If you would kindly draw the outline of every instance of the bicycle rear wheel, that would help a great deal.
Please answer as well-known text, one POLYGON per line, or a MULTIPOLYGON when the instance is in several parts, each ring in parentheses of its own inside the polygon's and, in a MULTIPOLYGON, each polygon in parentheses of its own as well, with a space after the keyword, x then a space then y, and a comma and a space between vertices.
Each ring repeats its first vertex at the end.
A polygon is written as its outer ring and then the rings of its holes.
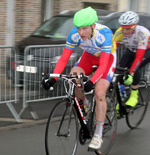
POLYGON ((46 154, 49 155, 74 155, 76 151, 78 142, 78 124, 77 115, 74 106, 66 99, 57 103, 52 110, 50 114, 49 118, 47 122, 45 134, 45 144, 46 154))
POLYGON ((107 107, 106 119, 105 120, 103 132, 103 142, 102 146, 99 151, 96 151, 96 154, 100 154, 101 151, 101 153, 103 155, 104 155, 108 153, 111 149, 114 143, 117 129, 117 119, 116 115, 115 100, 113 96, 112 96, 110 92, 109 91, 106 95, 107 107))
POLYGON ((144 118, 148 105, 148 85, 146 81, 145 80, 141 80, 139 85, 140 87, 139 86, 138 104, 131 110, 130 111, 126 116, 126 121, 129 128, 134 129, 138 127, 141 123, 144 118))

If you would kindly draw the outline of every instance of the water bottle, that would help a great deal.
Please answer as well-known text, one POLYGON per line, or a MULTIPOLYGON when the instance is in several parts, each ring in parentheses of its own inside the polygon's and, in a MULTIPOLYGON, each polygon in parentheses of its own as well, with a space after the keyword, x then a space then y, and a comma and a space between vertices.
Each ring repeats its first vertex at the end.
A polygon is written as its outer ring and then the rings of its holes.
POLYGON ((122 83, 120 86, 120 90, 122 99, 125 99, 126 97, 126 92, 125 87, 122 83))

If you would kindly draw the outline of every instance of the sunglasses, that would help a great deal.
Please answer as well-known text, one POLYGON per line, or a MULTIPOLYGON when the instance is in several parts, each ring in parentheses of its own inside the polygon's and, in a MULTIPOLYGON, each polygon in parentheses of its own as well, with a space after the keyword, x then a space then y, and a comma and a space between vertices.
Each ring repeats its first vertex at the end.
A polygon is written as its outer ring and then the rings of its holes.
POLYGON ((131 26, 133 27, 128 28, 123 28, 122 26, 122 30, 124 30, 128 31, 133 29, 134 28, 135 28, 136 25, 131 26))

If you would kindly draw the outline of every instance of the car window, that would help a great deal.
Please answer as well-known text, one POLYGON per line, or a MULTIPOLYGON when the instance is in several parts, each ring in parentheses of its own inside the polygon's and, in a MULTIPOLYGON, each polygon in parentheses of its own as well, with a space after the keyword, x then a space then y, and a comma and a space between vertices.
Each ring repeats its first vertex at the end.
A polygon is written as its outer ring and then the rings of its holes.
POLYGON ((105 24, 105 20, 103 19, 98 19, 98 23, 103 24, 105 24))
POLYGON ((140 19, 138 25, 141 25, 149 29, 150 31, 150 17, 148 17, 140 16, 140 19))
POLYGON ((111 19, 112 20, 107 19, 103 17, 104 18, 99 18, 98 23, 105 25, 111 29, 114 34, 115 32, 119 27, 120 26, 118 22, 118 19, 119 17, 111 19))
POLYGON ((73 29, 74 25, 73 24, 73 18, 69 18, 69 19, 62 23, 61 22, 61 26, 57 28, 57 30, 53 33, 55 34, 53 34, 55 38, 67 38, 67 37, 72 29, 73 29))
POLYGON ((72 21, 73 19, 69 17, 55 17, 53 18, 52 18, 40 26, 32 35, 36 36, 47 37, 62 38, 67 38, 67 37, 69 33, 73 27, 73 23, 72 21))
POLYGON ((118 18, 113 18, 115 19, 112 19, 106 22, 105 25, 109 27, 112 31, 114 34, 115 32, 120 26, 118 22, 118 18))

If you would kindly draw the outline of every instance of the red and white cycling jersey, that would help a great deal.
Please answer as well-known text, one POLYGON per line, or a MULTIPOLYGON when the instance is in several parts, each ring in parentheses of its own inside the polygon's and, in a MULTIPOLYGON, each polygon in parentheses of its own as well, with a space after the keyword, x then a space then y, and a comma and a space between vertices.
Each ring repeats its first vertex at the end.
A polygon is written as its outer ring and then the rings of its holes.
POLYGON ((121 41, 125 46, 131 50, 131 51, 136 52, 137 49, 145 49, 145 50, 149 48, 150 46, 150 31, 146 28, 142 26, 138 25, 137 25, 135 29, 135 31, 131 37, 124 37, 122 32, 122 28, 120 27, 116 32, 114 35, 114 39, 117 45, 118 46, 121 41))
POLYGON ((133 63, 130 69, 131 74, 132 73, 135 73, 138 68, 140 65, 144 56, 146 50, 150 48, 150 31, 146 28, 142 26, 138 25, 136 25, 134 33, 129 37, 124 37, 122 30, 122 27, 121 27, 115 32, 114 37, 114 41, 116 42, 116 46, 118 47, 121 41, 131 52, 135 52, 136 53, 134 62, 133 63))
POLYGON ((90 80, 95 84, 100 78, 104 78, 108 80, 110 82, 113 76, 114 70, 116 63, 116 45, 114 41, 113 40, 113 34, 111 30, 107 27, 103 25, 96 23, 91 38, 85 39, 87 40, 82 40, 78 32, 77 27, 73 28, 70 33, 66 42, 66 46, 65 47, 62 55, 55 67, 54 72, 59 74, 62 73, 73 51, 76 46, 78 46, 87 52, 83 54, 81 58, 76 64, 76 66, 80 65, 80 66, 84 71, 84 72, 88 74, 93 71, 92 66, 92 65, 96 65, 99 67, 98 68, 90 80), (88 60, 84 58, 87 56, 89 61, 86 61, 88 60), (92 59, 96 60, 98 61, 92 61, 94 60, 92 59))

